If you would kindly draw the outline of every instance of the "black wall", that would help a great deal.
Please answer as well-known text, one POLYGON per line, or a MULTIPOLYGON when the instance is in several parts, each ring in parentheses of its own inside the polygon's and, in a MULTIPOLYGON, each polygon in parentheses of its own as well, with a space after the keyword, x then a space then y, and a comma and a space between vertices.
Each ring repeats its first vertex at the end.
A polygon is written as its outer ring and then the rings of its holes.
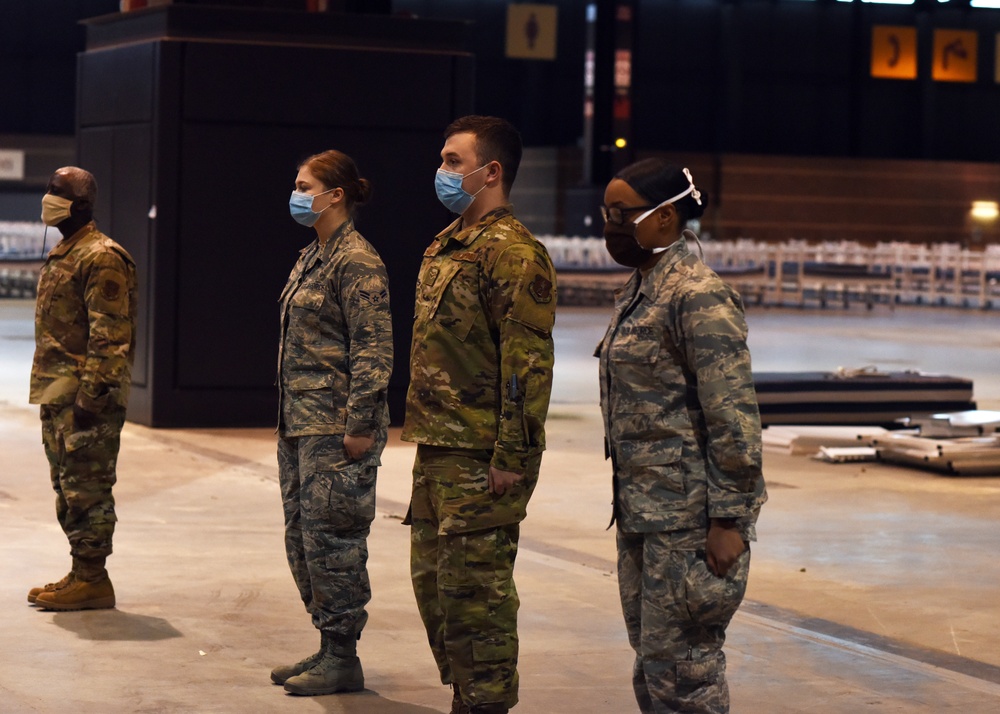
POLYGON ((503 117, 514 123, 520 130, 527 146, 576 146, 583 133, 583 87, 586 17, 584 0, 561 0, 545 3, 558 6, 557 57, 553 62, 505 58, 508 1, 504 0, 393 0, 393 11, 423 17, 473 21, 468 47, 476 56, 476 73, 475 112, 503 117))
MULTIPOLYGON (((636 7, 632 144, 638 150, 652 150, 990 161, 1000 160, 1000 86, 994 80, 995 37, 1000 30, 1000 10, 968 8, 962 0, 943 6, 933 0, 920 0, 913 6, 783 0, 746 0, 731 2, 696 0, 630 0, 636 7), (919 78, 914 81, 872 79, 869 75, 871 28, 876 23, 917 27, 920 51, 919 78), (973 29, 979 31, 979 80, 974 84, 932 82, 929 75, 934 28, 973 29)), ((519 127, 528 146, 578 146, 583 135, 583 74, 586 0, 552 0, 559 10, 558 55, 554 62, 508 59, 504 56, 507 0, 392 0, 394 15, 473 20, 468 49, 476 54, 475 111, 507 117, 519 127)), ((0 133, 65 134, 73 133, 75 53, 84 47, 78 19, 117 11, 118 0, 0 0, 0 133)), ((594 0, 612 7, 615 0, 594 0)))
MULTIPOLYGON (((635 6, 632 145, 636 150, 990 161, 1000 161, 1000 86, 994 80, 995 37, 1000 30, 1000 10, 969 8, 960 0, 942 8, 935 0, 920 0, 913 6, 783 0, 621 0, 635 6), (869 76, 871 27, 877 23, 918 27, 919 77, 913 81, 873 79, 869 76), (979 33, 979 80, 973 84, 934 82, 930 78, 934 29, 976 29, 979 33)), ((423 16, 474 20, 469 47, 477 53, 476 111, 504 116, 520 126, 527 145, 575 146, 582 136, 585 0, 550 0, 559 9, 558 56, 554 62, 507 59, 504 55, 506 0, 394 0, 393 9, 423 16)), ((613 16, 616 0, 592 0, 613 16)), ((596 137, 596 144, 610 144, 615 136, 596 137)))
POLYGON ((705 3, 688 0, 639 3, 634 79, 634 144, 642 149, 771 154, 1000 161, 1000 87, 994 79, 995 38, 1000 29, 1000 10, 876 5, 870 4, 778 2, 705 3), (871 26, 900 25, 918 28, 918 79, 909 81, 870 78, 871 26), (934 28, 978 30, 978 80, 971 84, 936 82, 930 79, 934 28))
POLYGON ((118 11, 119 0, 0 0, 0 121, 0 134, 73 134, 76 72, 76 53, 83 50, 85 33, 78 23, 81 19, 118 11))
POLYGON ((389 271, 396 361, 389 394, 391 417, 402 419, 417 269, 427 243, 451 218, 434 196, 433 180, 445 125, 471 108, 472 60, 464 51, 447 49, 442 38, 462 36, 462 27, 434 22, 426 35, 414 31, 416 26, 314 18, 286 13, 241 16, 168 8, 154 16, 121 18, 92 28, 99 41, 80 57, 79 157, 103 182, 97 210, 103 228, 130 251, 138 263, 141 290, 137 353, 129 417, 152 426, 239 426, 276 424, 275 374, 279 332, 277 299, 298 254, 316 235, 288 217, 288 200, 299 161, 316 152, 335 147, 351 155, 374 187, 373 198, 358 215, 358 228, 377 247, 389 271), (216 26, 225 21, 232 42, 190 36, 216 26), (141 39, 154 19, 170 38, 128 42, 130 30, 141 39), (352 39, 346 48, 331 36, 347 29, 352 39), (312 32, 311 41, 298 46, 293 38, 312 32), (438 45, 420 48, 436 30, 438 45), (238 37, 231 22, 242 18, 238 37))

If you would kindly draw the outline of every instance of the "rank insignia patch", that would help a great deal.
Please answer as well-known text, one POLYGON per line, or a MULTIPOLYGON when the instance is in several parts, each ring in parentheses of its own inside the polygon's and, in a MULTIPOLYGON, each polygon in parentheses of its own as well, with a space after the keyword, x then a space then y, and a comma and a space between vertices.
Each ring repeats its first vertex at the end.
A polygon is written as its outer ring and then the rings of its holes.
POLYGON ((371 305, 376 306, 388 301, 388 292, 384 289, 378 292, 372 291, 360 290, 359 293, 360 298, 371 305))

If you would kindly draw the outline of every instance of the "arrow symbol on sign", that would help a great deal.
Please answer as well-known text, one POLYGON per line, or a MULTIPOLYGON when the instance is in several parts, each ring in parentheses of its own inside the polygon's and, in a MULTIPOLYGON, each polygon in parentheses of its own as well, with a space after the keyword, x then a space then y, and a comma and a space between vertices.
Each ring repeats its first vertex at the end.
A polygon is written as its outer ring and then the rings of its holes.
POLYGON ((942 55, 942 65, 945 70, 948 70, 949 59, 949 55, 954 55, 956 58, 964 60, 968 58, 968 54, 962 43, 961 39, 959 37, 944 47, 942 55))
POLYGON ((899 61, 901 52, 901 47, 899 38, 893 34, 888 36, 888 41, 892 46, 892 55, 888 60, 888 67, 895 67, 899 61))

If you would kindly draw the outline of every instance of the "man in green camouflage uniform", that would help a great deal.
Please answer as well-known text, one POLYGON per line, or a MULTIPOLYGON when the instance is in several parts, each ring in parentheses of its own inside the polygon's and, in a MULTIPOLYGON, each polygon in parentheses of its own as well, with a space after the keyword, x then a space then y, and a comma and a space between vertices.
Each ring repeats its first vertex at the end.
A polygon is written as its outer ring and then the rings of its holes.
POLYGON ((507 201, 521 155, 520 137, 508 122, 490 117, 464 117, 448 127, 437 184, 439 198, 460 217, 437 236, 425 252, 418 279, 407 405, 402 439, 418 443, 410 511, 406 522, 411 524, 411 574, 418 606, 443 683, 453 685, 452 712, 505 713, 518 702, 516 617, 519 603, 512 576, 521 520, 538 478, 552 377, 555 274, 546 251, 514 217, 507 201))
POLYGON ((303 184, 303 177, 316 182, 307 169, 313 159, 334 155, 347 162, 346 155, 331 151, 306 161, 300 169, 298 186, 317 192, 315 202, 323 202, 315 240, 303 250, 280 297, 281 335, 278 364, 279 412, 278 464, 285 524, 285 546, 288 562, 303 603, 321 637, 320 651, 298 663, 273 669, 271 679, 293 694, 310 695, 361 690, 365 681, 355 647, 368 618, 365 606, 371 600, 367 540, 375 513, 376 477, 389 423, 387 396, 393 350, 387 271, 375 248, 356 230, 351 216, 355 203, 361 201, 354 179, 334 187, 303 184), (356 451, 352 439, 364 445, 356 451))
MULTIPOLYGON (((723 647, 726 628, 744 596, 757 514, 766 497, 761 468, 760 426, 741 298, 688 249, 686 237, 677 228, 686 222, 683 208, 660 204, 648 219, 665 225, 664 253, 646 252, 647 260, 616 293, 614 316, 598 349, 602 405, 608 449, 613 466, 614 518, 617 522, 619 588, 630 643, 636 653, 632 682, 640 709, 643 713, 691 712, 722 713, 730 710, 723 647)), ((626 212, 646 210, 664 196, 635 194, 618 203, 610 185, 605 202, 626 212)), ((610 221, 604 233, 612 250, 616 227, 610 221)))
POLYGON ((98 230, 92 216, 98 188, 92 174, 76 167, 64 167, 53 174, 42 202, 42 221, 58 228, 63 238, 50 252, 40 273, 35 316, 36 349, 31 372, 30 403, 41 405, 43 443, 56 496, 57 518, 69 541, 73 568, 61 581, 29 590, 28 601, 45 610, 107 609, 115 606, 115 594, 105 566, 111 551, 116 519, 112 489, 116 479, 116 462, 128 398, 135 343, 137 288, 135 263, 124 249, 98 230))

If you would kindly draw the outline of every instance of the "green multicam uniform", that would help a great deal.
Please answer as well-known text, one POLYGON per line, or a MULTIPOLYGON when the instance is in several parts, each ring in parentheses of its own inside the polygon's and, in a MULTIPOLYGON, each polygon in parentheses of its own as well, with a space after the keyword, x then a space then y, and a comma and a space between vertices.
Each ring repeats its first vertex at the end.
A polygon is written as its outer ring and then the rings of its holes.
POLYGON ((644 277, 637 271, 616 295, 615 314, 596 354, 600 357, 601 403, 614 477, 614 517, 618 523, 619 586, 630 642, 635 651, 634 688, 642 712, 727 712, 729 700, 722 649, 726 627, 743 598, 750 559, 748 548, 723 579, 716 576, 706 566, 705 547, 709 518, 734 519, 745 541, 755 540, 755 522, 766 495, 762 474, 760 422, 746 340, 747 331, 740 297, 687 249, 683 236, 644 277))
POLYGON ((371 596, 367 568, 367 538, 375 511, 375 479, 388 428, 387 388, 392 366, 392 341, 387 274, 379 256, 348 219, 322 247, 317 240, 303 250, 281 295, 281 341, 279 347, 279 477, 284 508, 286 556, 300 594, 316 628, 335 635, 359 635, 367 619, 365 607, 371 596), (364 458, 353 462, 344 450, 344 435, 372 436, 376 443, 364 458))
POLYGON ((443 682, 457 685, 465 702, 472 705, 498 702, 511 707, 517 702, 517 611, 519 604, 512 576, 520 525, 538 477, 552 377, 555 274, 546 251, 504 205, 486 215, 474 226, 462 228, 460 218, 439 234, 425 253, 418 278, 407 406, 402 438, 418 443, 411 508, 411 573, 417 602, 443 682), (521 481, 500 496, 488 493, 489 466, 525 475, 521 481))
POLYGON ((96 581, 104 572, 104 560, 110 555, 116 520, 112 488, 116 480, 116 463, 128 399, 135 342, 137 287, 135 263, 126 251, 90 223, 54 246, 40 272, 35 315, 36 346, 31 374, 29 403, 41 405, 43 443, 49 463, 58 519, 70 543, 74 572, 83 579, 96 581), (76 424, 73 415, 73 405, 96 416, 86 425, 76 424))

